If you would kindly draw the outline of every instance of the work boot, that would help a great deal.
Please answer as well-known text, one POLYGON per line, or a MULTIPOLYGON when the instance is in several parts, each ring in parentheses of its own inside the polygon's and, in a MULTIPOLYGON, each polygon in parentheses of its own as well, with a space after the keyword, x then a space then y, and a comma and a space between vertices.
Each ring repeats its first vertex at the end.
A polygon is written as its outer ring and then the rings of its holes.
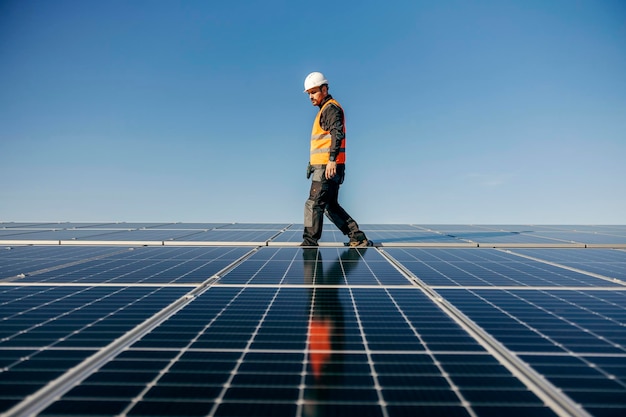
POLYGON ((370 246, 372 245, 371 241, 368 240, 366 236, 363 232, 359 230, 359 231, 351 234, 349 244, 350 247, 363 247, 370 246))

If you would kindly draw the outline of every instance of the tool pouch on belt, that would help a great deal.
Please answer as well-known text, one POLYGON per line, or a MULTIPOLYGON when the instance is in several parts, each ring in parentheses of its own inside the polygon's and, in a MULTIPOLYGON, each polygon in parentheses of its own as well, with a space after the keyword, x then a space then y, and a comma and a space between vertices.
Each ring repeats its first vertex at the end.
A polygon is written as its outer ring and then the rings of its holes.
POLYGON ((314 169, 310 163, 310 161, 307 166, 306 174, 306 178, 309 179, 311 175, 314 170, 314 169))

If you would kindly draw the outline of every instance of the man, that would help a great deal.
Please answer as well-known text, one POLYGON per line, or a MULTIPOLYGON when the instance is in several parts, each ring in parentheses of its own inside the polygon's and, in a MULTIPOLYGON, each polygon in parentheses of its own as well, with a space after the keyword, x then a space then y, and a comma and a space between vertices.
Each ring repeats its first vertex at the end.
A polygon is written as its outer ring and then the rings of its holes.
POLYGON ((338 194, 340 186, 344 179, 345 167, 345 125, 343 109, 339 104, 328 92, 328 82, 321 72, 313 72, 306 77, 304 83, 305 91, 308 95, 313 105, 320 109, 314 122, 312 130, 309 166, 307 170, 307 178, 312 177, 310 194, 305 204, 304 229, 302 246, 317 246, 322 233, 324 214, 346 235, 350 238, 349 245, 353 247, 368 246, 370 243, 364 233, 360 230, 358 225, 338 203, 338 194))

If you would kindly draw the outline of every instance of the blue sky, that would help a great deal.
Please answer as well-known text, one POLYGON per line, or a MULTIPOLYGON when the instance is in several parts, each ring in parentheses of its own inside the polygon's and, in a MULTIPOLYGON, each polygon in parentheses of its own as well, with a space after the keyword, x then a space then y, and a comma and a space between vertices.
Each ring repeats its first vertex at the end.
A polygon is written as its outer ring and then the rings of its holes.
POLYGON ((316 111, 302 92, 304 77, 311 71, 323 71, 330 82, 330 91, 346 110, 348 136, 347 175, 339 200, 359 223, 626 224, 626 3, 620 0, 462 1, 343 1, 320 3, 288 1, 0 1, 0 8, 0 221, 74 221, 301 222, 310 182, 305 178, 310 130, 316 111))

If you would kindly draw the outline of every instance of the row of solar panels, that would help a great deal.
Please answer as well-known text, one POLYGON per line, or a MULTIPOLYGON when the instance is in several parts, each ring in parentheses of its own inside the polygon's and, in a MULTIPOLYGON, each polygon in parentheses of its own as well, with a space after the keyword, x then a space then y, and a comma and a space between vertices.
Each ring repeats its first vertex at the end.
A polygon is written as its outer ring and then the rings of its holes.
MULTIPOLYGON (((122 244, 130 242, 136 245, 270 245, 298 245, 302 239, 302 224, 244 223, 173 223, 169 224, 141 223, 0 223, 0 245, 27 244, 122 244)), ((500 247, 514 246, 557 247, 626 247, 626 229, 622 226, 510 226, 490 225, 476 226, 373 224, 361 226, 376 246, 453 246, 470 247, 477 246, 500 247)), ((345 237, 332 225, 327 225, 320 244, 333 246, 345 241, 345 237)))
MULTIPOLYGON (((606 249, 557 248, 547 249, 440 248, 387 248, 367 252, 367 263, 360 264, 358 270, 363 269, 363 274, 353 273, 345 279, 347 285, 364 284, 362 278, 383 275, 396 267, 384 258, 383 253, 391 256, 409 272, 431 287, 570 287, 582 288, 601 287, 620 287, 626 284, 625 251, 606 249)), ((5 247, 0 254, 0 282, 96 284, 100 283, 133 284, 174 284, 199 285, 219 271, 251 252, 249 247, 161 247, 69 246, 57 245, 53 246, 27 246, 5 247)), ((297 248, 269 248, 256 252, 244 263, 256 273, 248 277, 249 269, 241 273, 242 279, 235 280, 243 266, 222 278, 221 282, 241 284, 247 283, 276 285, 280 282, 299 284, 302 278, 300 272, 289 278, 273 269, 265 275, 265 268, 276 263, 267 263, 267 257, 276 258, 282 256, 292 257, 297 248)), ((284 263, 285 269, 291 265, 284 263)))
MULTIPOLYGON (((327 416, 340 415, 387 416, 622 416, 626 410, 626 250, 582 247, 575 246, 495 249, 484 247, 383 247, 356 249, 337 247, 310 248, 255 246, 137 246, 127 241, 127 245, 7 245, 0 253, 0 411, 5 416, 327 416)), ((372 225, 367 233, 385 232, 397 240, 410 225, 372 225)), ((475 226, 440 226, 439 234, 479 233, 475 226)), ((257 225, 256 230, 230 224, 244 232, 266 229, 286 233, 290 225, 257 225)), ((506 227, 514 235, 523 227, 506 227)))

